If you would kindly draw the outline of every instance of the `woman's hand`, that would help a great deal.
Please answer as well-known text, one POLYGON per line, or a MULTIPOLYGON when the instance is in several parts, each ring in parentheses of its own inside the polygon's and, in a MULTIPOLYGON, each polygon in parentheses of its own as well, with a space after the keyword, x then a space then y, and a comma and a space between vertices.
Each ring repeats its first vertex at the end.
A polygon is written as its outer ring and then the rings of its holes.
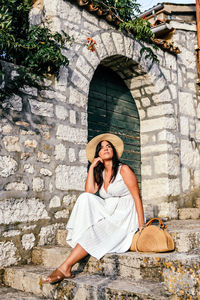
POLYGON ((98 190, 98 186, 96 182, 95 183, 94 174, 94 169, 99 163, 103 163, 103 161, 100 157, 96 157, 98 158, 95 158, 90 166, 87 177, 85 185, 85 191, 91 193, 96 193, 98 190))
POLYGON ((95 157, 91 165, 94 169, 99 163, 103 163, 103 160, 99 157, 96 158, 95 157))

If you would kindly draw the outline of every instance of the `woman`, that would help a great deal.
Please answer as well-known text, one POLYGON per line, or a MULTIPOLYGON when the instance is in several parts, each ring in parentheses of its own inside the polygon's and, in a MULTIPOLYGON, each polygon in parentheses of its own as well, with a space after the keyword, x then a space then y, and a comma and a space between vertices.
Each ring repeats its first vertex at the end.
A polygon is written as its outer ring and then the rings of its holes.
POLYGON ((120 163, 119 159, 122 155, 124 146, 123 142, 120 138, 112 134, 106 133, 97 136, 90 141, 86 148, 86 154, 88 159, 91 163, 85 185, 85 193, 81 194, 77 200, 70 217, 67 227, 68 232, 67 241, 69 245, 73 247, 72 252, 63 263, 50 276, 43 280, 44 283, 53 283, 58 282, 65 278, 72 278, 71 269, 74 264, 89 254, 99 259, 107 253, 121 253, 127 251, 130 247, 134 233, 143 227, 144 221, 144 216, 142 202, 140 196, 136 177, 132 170, 126 165, 120 163), (99 192, 100 197, 94 194, 99 192))

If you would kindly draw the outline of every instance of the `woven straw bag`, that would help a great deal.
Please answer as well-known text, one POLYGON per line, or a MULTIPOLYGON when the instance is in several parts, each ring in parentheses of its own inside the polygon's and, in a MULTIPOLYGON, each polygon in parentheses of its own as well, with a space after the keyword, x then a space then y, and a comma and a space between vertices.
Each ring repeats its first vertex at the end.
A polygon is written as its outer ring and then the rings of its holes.
POLYGON ((167 226, 163 223, 161 219, 157 218, 153 218, 147 223, 141 231, 136 233, 133 237, 132 243, 130 249, 131 251, 144 252, 166 252, 174 250, 174 242, 171 236, 167 230, 166 231, 167 226), (152 224, 155 220, 159 222, 159 226, 152 225, 152 224))

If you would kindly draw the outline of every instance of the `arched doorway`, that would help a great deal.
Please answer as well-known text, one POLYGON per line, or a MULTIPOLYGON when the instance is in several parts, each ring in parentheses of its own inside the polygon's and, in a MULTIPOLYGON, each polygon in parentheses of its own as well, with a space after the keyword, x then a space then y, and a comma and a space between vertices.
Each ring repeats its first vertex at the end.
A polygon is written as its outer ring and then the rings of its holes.
POLYGON ((134 100, 129 90, 120 76, 110 69, 101 65, 99 65, 95 72, 90 84, 90 87, 88 101, 88 141, 97 135, 105 132, 109 132, 118 135, 124 142, 125 146, 125 150, 122 156, 121 161, 129 165, 134 171, 137 177, 139 185, 141 186, 141 165, 140 142, 140 123, 138 111, 134 100))

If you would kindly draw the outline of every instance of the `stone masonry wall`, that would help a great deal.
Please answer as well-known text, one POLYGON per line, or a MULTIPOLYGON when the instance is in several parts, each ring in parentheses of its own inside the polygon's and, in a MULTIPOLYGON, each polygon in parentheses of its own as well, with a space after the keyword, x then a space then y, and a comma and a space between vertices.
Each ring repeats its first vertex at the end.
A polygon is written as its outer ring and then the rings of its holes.
MULTIPOLYGON (((194 81, 196 77, 195 54, 190 42, 191 37, 195 39, 195 31, 189 36, 177 28, 175 37, 183 52, 177 57, 159 50, 160 65, 140 57, 141 44, 129 36, 117 31, 105 21, 96 17, 68 1, 59 0, 45 1, 36 1, 30 15, 30 23, 39 24, 43 18, 53 30, 64 31, 74 36, 75 42, 72 46, 66 45, 63 52, 70 60, 69 67, 60 69, 60 80, 50 79, 45 82, 48 89, 40 91, 26 86, 19 96, 14 96, 3 103, 0 122, 0 224, 1 236, 0 243, 1 263, 2 267, 17 263, 28 262, 30 258, 30 250, 35 246, 55 243, 56 229, 64 228, 76 198, 84 188, 84 184, 87 173, 87 161, 85 155, 85 146, 87 142, 87 106, 89 85, 95 71, 100 63, 113 69, 124 79, 134 98, 139 112, 141 123, 142 193, 146 216, 151 217, 155 214, 167 218, 177 218, 177 207, 183 205, 200 183, 199 158, 199 130, 198 120, 200 116, 194 81), (92 54, 85 46, 88 35, 97 42, 96 51, 92 54), (187 56, 183 53, 187 49, 187 56)), ((15 66, 3 64, 8 75, 17 76, 15 66)))

